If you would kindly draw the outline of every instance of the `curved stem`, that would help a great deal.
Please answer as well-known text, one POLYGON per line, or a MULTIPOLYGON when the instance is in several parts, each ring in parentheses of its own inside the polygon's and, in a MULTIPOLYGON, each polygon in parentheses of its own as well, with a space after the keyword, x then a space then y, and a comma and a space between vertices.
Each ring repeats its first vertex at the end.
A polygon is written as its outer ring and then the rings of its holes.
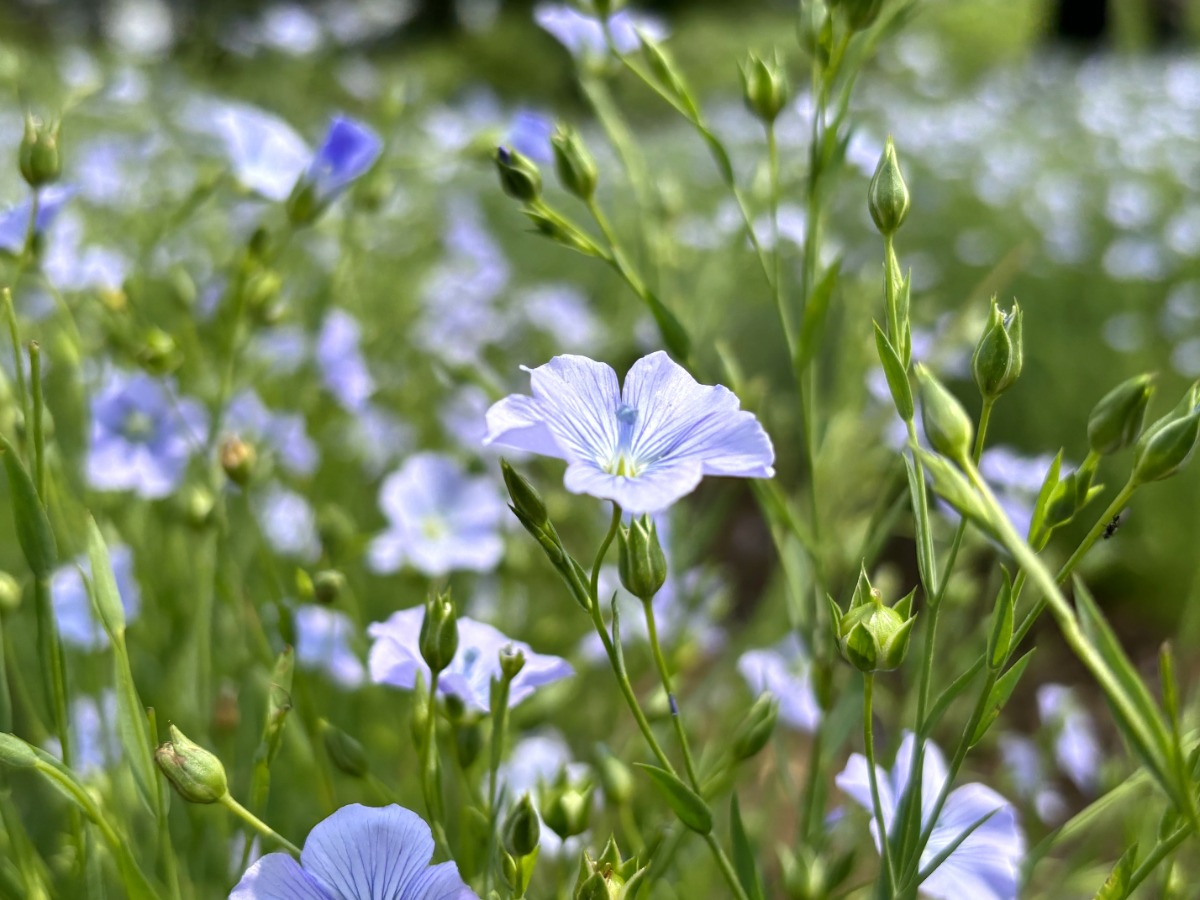
POLYGON ((744 888, 743 888, 731 863, 715 836, 710 833, 704 836, 711 849, 715 859, 734 896, 738 900, 749 900, 744 888))
POLYGON ((659 640, 652 601, 643 601, 643 605, 653 657, 664 689, 668 698, 672 722, 682 750, 687 776, 693 790, 700 792, 701 788, 693 758, 676 699, 673 692, 669 673, 659 640))
POLYGON ((235 800, 231 794, 227 793, 219 801, 247 824, 264 836, 278 843, 294 856, 299 857, 301 853, 301 849, 276 832, 268 825, 235 800))

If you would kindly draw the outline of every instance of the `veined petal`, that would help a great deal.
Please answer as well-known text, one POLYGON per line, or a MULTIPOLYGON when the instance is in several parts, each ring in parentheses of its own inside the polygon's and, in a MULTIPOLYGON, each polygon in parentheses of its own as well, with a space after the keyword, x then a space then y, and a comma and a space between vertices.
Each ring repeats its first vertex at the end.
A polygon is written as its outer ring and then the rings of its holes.
POLYGON ((546 364, 530 370, 533 395, 538 405, 542 420, 569 461, 591 460, 603 464, 612 459, 616 451, 618 434, 616 414, 622 400, 616 374, 610 366, 578 355, 561 355, 553 358, 546 364))
POLYGON ((287 853, 277 852, 264 856, 248 869, 229 896, 229 900, 337 900, 314 877, 310 875, 287 853))
POLYGON ((1016 900, 1019 881, 1019 867, 1025 851, 1024 837, 1011 804, 995 791, 981 784, 968 784, 951 792, 922 856, 922 865, 928 863, 976 822, 991 812, 991 817, 972 832, 923 884, 922 890, 929 895, 947 900, 954 898, 969 897, 985 900, 1016 900))
POLYGON ((656 512, 666 508, 696 488, 703 474, 700 462, 694 459, 682 459, 662 462, 651 466, 635 477, 610 474, 593 462, 571 462, 565 474, 564 483, 569 491, 615 501, 626 512, 636 515, 656 512))
POLYGON ((700 385, 662 350, 636 362, 627 374, 621 398, 639 412, 632 445, 632 456, 639 462, 692 458, 700 460, 704 474, 746 477, 773 477, 774 452, 769 437, 752 413, 740 410, 739 398, 722 386, 700 385))
MULTIPOLYGON (((934 743, 926 741, 925 746, 921 783, 922 794, 921 801, 921 819, 923 826, 928 825, 937 798, 948 775, 948 771, 943 754, 934 743)), ((909 779, 912 769, 912 757, 915 747, 915 738, 912 732, 906 730, 890 776, 894 795, 898 798, 903 796, 907 789, 909 779)))
POLYGON ((487 432, 483 440, 483 446, 497 445, 562 459, 568 458, 566 452, 557 444, 542 415, 538 401, 531 397, 520 395, 509 395, 491 406, 486 413, 487 432))
MULTIPOLYGON (((874 807, 870 788, 869 773, 866 758, 861 754, 856 753, 851 755, 844 769, 835 778, 836 786, 873 816, 874 807)), ((879 798, 885 824, 890 832, 895 812, 895 797, 885 771, 877 764, 876 771, 879 798)), ((878 835, 875 831, 876 825, 872 821, 872 830, 878 846, 878 835)))

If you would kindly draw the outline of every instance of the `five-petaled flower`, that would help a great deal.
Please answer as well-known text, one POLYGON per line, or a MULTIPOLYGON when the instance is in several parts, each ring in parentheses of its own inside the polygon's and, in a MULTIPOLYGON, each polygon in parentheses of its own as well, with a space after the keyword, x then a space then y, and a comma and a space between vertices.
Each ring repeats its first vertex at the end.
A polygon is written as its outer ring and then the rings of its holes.
POLYGON ((397 805, 377 808, 354 804, 341 808, 313 828, 305 842, 299 863, 285 852, 267 854, 248 869, 230 895, 230 900, 478 900, 478 896, 465 885, 454 862, 428 865, 435 848, 430 829, 418 815, 397 805))
POLYGON ((492 406, 487 413, 488 432, 483 444, 506 446, 567 460, 566 489, 614 501, 627 511, 636 514, 660 511, 695 489, 704 475, 768 478, 773 476, 774 451, 770 439, 752 412, 741 410, 738 398, 725 387, 699 384, 661 350, 634 363, 621 388, 612 367, 581 356, 563 355, 530 370, 533 396, 511 395, 492 406))
MULTIPOLYGON (((492 679, 501 677, 500 652, 507 647, 520 651, 525 659, 524 665, 510 684, 509 707, 515 706, 532 694, 537 688, 573 674, 571 665, 559 657, 536 653, 525 643, 510 639, 491 625, 460 616, 457 620, 458 636, 457 651, 449 666, 439 674, 438 691, 459 698, 467 707, 483 712, 490 711, 490 687, 492 679)), ((410 689, 414 687, 419 671, 428 685, 431 675, 419 649, 419 637, 425 610, 422 606, 394 612, 385 622, 372 623, 367 630, 373 641, 368 660, 371 679, 375 682, 410 689)))
MULTIPOLYGON (((1012 804, 994 790, 980 783, 969 783, 951 791, 934 824, 920 859, 922 870, 968 831, 968 835, 921 885, 922 892, 939 900, 1015 900, 1020 880, 1020 865, 1025 853, 1025 840, 1012 804)), ((877 765, 878 790, 885 826, 891 833, 896 809, 908 785, 915 743, 914 735, 906 733, 890 776, 877 765)), ((933 806, 948 776, 947 764, 939 749, 930 742, 925 747, 921 785, 922 826, 928 828, 933 806)), ((853 753, 843 771, 835 778, 838 787, 866 810, 873 809, 866 758, 853 753)), ((878 849, 879 843, 877 824, 873 819, 870 828, 878 849)))

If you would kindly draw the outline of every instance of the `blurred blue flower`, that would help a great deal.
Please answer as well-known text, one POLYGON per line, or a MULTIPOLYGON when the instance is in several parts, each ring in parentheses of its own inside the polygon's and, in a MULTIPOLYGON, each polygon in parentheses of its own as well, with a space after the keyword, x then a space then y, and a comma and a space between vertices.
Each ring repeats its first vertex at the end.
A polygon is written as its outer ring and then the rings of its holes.
POLYGON ((427 575, 439 576, 455 570, 488 571, 500 561, 503 548, 498 529, 505 518, 506 508, 496 483, 486 476, 470 477, 456 460, 441 454, 427 452, 412 455, 400 469, 392 473, 384 480, 380 493, 380 506, 389 521, 389 527, 373 540, 369 549, 369 566, 377 573, 396 572, 405 562, 427 575))
POLYGON ((352 621, 344 612, 315 604, 306 604, 296 608, 293 613, 296 641, 295 652, 297 664, 304 668, 323 671, 337 684, 347 689, 359 686, 365 679, 365 667, 350 644, 357 631, 352 621))
POLYGON ((549 335, 560 349, 572 351, 594 346, 600 336, 600 324, 592 311, 584 294, 572 285, 561 283, 554 283, 533 288, 520 298, 519 309, 528 325, 549 335))
POLYGON ((779 701, 779 719, 788 726, 804 732, 812 733, 821 720, 821 710, 814 692, 811 675, 811 657, 797 635, 790 634, 772 647, 748 651, 738 659, 737 668, 755 695, 769 691, 779 701))
POLYGON ((101 490, 131 490, 141 497, 155 499, 167 496, 178 487, 189 460, 203 439, 207 428, 207 414, 200 404, 188 398, 174 396, 172 385, 141 372, 131 374, 113 370, 91 400, 90 446, 86 464, 87 480, 92 487, 101 490))
POLYGON ((507 134, 501 144, 515 149, 522 154, 538 163, 550 163, 553 159, 553 152, 550 139, 555 129, 555 123, 549 116, 528 108, 522 108, 517 111, 513 117, 507 134))
MULTIPOLYGON (((122 756, 119 736, 115 728, 118 718, 118 707, 115 692, 110 688, 105 688, 98 699, 88 695, 77 695, 72 698, 68 712, 68 720, 72 742, 74 771, 86 781, 100 775, 110 768, 120 763, 122 756)), ((61 760, 61 742, 55 737, 49 737, 44 745, 46 750, 61 760)))
POLYGON ((1003 768, 1020 798, 1032 803, 1035 811, 1041 821, 1049 825, 1061 824, 1067 818, 1068 808, 1066 802, 1047 777, 1040 750, 1036 742, 1028 737, 1012 733, 1004 733, 999 736, 999 747, 1003 768))
MULTIPOLYGON (((439 692, 457 697, 468 707, 484 712, 490 712, 490 686, 492 679, 501 677, 499 654, 505 646, 519 650, 525 655, 525 665, 510 684, 509 707, 515 707, 540 687, 574 674, 572 667, 560 657, 535 653, 529 645, 509 638, 492 626, 466 617, 458 617, 458 649, 449 667, 440 673, 438 685, 439 692)), ((423 606, 394 612, 385 622, 371 623, 367 632, 374 641, 369 654, 368 663, 372 681, 408 689, 414 688, 419 671, 428 685, 432 674, 419 653, 419 635, 425 611, 423 606)))
POLYGON ((354 804, 342 807, 313 828, 305 842, 299 863, 287 853, 277 852, 266 855, 248 869, 230 895, 230 900, 478 900, 477 895, 464 884, 453 861, 429 866, 435 848, 430 829, 418 815, 397 805, 375 808, 354 804))
POLYGON ((360 350, 361 328, 357 320, 348 312, 336 308, 329 311, 325 318, 317 338, 316 355, 326 386, 343 408, 350 412, 357 412, 364 407, 376 388, 360 350))
MULTIPOLYGON (((919 862, 922 869, 984 816, 991 816, 971 832, 921 885, 922 892, 939 900, 1015 900, 1020 880, 1020 865, 1025 853, 1025 839, 1012 804, 988 786, 972 782, 950 791, 919 862)), ((906 731, 891 774, 877 765, 877 781, 885 826, 891 834, 896 808, 908 785, 915 742, 914 736, 906 731)), ((949 773, 943 756, 935 744, 926 744, 921 788, 922 824, 927 827, 932 809, 949 773)), ((873 810, 866 757, 853 753, 844 770, 835 778, 838 787, 868 812, 873 810)), ((877 849, 881 846, 877 825, 873 817, 870 827, 877 849)))
MULTIPOLYGON (((51 576, 50 588, 52 605, 62 640, 67 644, 83 650, 102 650, 108 646, 108 637, 99 621, 95 618, 89 593, 83 577, 91 578, 90 560, 84 554, 77 557, 72 563, 59 567, 51 576)), ((140 589, 134 573, 132 551, 127 545, 115 543, 109 547, 110 561, 127 622, 135 621, 140 610, 140 589)))
MULTIPOLYGON (((563 44, 574 56, 603 55, 608 52, 603 28, 599 20, 566 5, 542 3, 535 8, 534 15, 536 23, 563 44)), ((608 19, 608 26, 617 51, 624 54, 637 50, 640 45, 637 34, 639 30, 655 41, 664 40, 668 32, 661 20, 622 9, 608 19)))
POLYGON ((124 255, 108 247, 83 245, 83 223, 77 216, 68 214, 62 218, 48 239, 42 251, 42 269, 49 281, 60 291, 80 291, 89 289, 116 290, 123 285, 129 266, 129 261, 124 255))
MULTIPOLYGON (((505 804, 514 804, 527 792, 535 795, 541 784, 553 782, 561 771, 565 769, 572 783, 586 779, 590 771, 587 765, 576 761, 567 742, 559 731, 552 729, 544 729, 536 733, 527 735, 514 743, 508 756, 497 769, 497 782, 504 787, 505 804)), ((569 838, 565 841, 545 825, 535 805, 541 827, 539 854, 551 858, 577 858, 581 845, 585 843, 586 834, 569 838)), ((603 794, 597 790, 592 802, 599 803, 603 794)))
POLYGON ((314 561, 320 556, 321 545, 317 529, 316 516, 310 504, 302 495, 276 484, 271 484, 253 498, 253 509, 260 528, 268 543, 277 553, 310 562, 314 561))
POLYGON ((1103 761, 1103 754, 1092 718, 1080 703, 1073 689, 1062 684, 1046 683, 1037 688, 1037 701, 1040 719, 1053 732, 1055 760, 1060 770, 1086 795, 1094 795, 1099 787, 1101 765, 1103 761))
POLYGON ((331 120, 322 143, 302 177, 302 183, 313 186, 318 206, 324 206, 331 202, 353 182, 367 172, 382 153, 382 141, 374 131, 362 123, 338 114, 331 120))
POLYGON ((610 366, 578 355, 558 355, 545 365, 530 370, 533 396, 511 395, 492 406, 487 415, 488 433, 484 443, 512 447, 567 460, 564 482, 568 490, 615 501, 626 511, 635 514, 663 510, 696 488, 704 475, 768 478, 773 476, 774 452, 769 437, 752 413, 740 410, 738 398, 725 387, 699 385, 686 370, 660 350, 634 363, 621 389, 610 366))
MULTIPOLYGON (((0 249, 13 254, 20 254, 25 246, 32 207, 32 197, 27 197, 15 206, 0 213, 0 249)), ((74 187, 63 185, 52 185, 40 191, 39 204, 34 227, 35 234, 43 234, 51 225, 65 204, 75 192, 74 187)))
POLYGON ((287 472, 299 476, 308 476, 315 470, 319 456, 317 447, 307 433, 304 417, 299 414, 278 413, 270 411, 253 390, 246 390, 231 400, 224 416, 224 430, 257 444, 260 452, 265 448, 274 454, 287 472))

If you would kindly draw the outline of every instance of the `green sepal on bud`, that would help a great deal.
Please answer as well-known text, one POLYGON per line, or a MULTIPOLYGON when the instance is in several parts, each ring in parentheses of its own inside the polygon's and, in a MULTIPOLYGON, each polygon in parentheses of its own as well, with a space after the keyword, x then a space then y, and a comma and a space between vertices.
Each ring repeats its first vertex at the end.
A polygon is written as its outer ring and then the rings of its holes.
POLYGON ((530 855, 538 848, 540 840, 540 821, 529 793, 527 791, 510 809, 505 818, 502 828, 502 843, 506 851, 511 855, 518 858, 530 855))
POLYGON ((1089 416, 1087 432, 1090 450, 1101 455, 1111 455, 1135 443, 1142 432, 1147 408, 1153 389, 1151 374, 1141 374, 1123 382, 1103 397, 1096 405, 1089 416))
POLYGON ((458 647, 458 637, 456 611, 449 593, 441 594, 434 594, 426 602, 425 612, 419 636, 419 647, 422 657, 432 672, 437 673, 447 668, 453 659, 458 647))
POLYGON ((642 886, 645 868, 639 868, 637 857, 623 858, 614 837, 610 837, 599 857, 594 858, 586 850, 582 856, 573 896, 574 900, 633 900, 642 886))
POLYGON ((901 227, 910 207, 910 194, 899 165, 893 141, 890 135, 869 186, 868 197, 869 210, 878 230, 885 236, 893 234, 901 227))
POLYGON ((522 671, 526 663, 526 658, 522 650, 514 644, 510 643, 503 646, 499 652, 499 660, 501 672, 504 679, 510 682, 522 671))
POLYGON ((313 598, 317 603, 328 606, 336 603, 346 594, 348 587, 345 575, 336 569, 323 569, 316 572, 311 576, 312 592, 313 598))
POLYGON ((1131 481, 1139 485, 1168 478, 1182 469, 1190 460, 1195 451, 1200 433, 1200 407, 1186 415, 1148 433, 1136 446, 1131 481))
POLYGON ((169 728, 170 739, 160 745, 155 752, 155 759, 160 769, 179 794, 188 802, 203 804, 218 802, 228 794, 228 785, 224 766, 214 754, 191 741, 173 724, 169 728))
POLYGON ((535 202, 542 194, 542 181, 540 173, 535 163, 512 148, 500 146, 495 150, 494 159, 500 179, 501 186, 505 193, 517 200, 527 203, 535 202))
POLYGON ((835 637, 842 657, 857 669, 865 673, 893 670, 901 665, 907 652, 911 631, 915 618, 911 611, 915 589, 891 607, 886 606, 879 591, 871 586, 864 568, 862 569, 848 610, 844 613, 833 598, 828 598, 835 637))
POLYGON ((29 186, 35 190, 58 180, 62 169, 60 149, 60 121, 46 122, 27 113, 25 120, 24 134, 19 148, 19 168, 23 178, 29 186))
POLYGON ((919 363, 914 367, 918 382, 923 427, 930 445, 936 452, 962 466, 970 460, 974 428, 972 421, 956 397, 923 365, 919 363))
POLYGON ((594 158, 575 129, 561 124, 551 139, 557 175, 562 187, 577 198, 587 201, 594 195, 598 179, 598 169, 594 158))
POLYGON ((779 701, 768 692, 762 694, 747 713, 735 732, 732 748, 735 758, 739 761, 745 761, 755 756, 766 746, 774 731, 778 717, 779 701))
POLYGON ((807 54, 813 57, 824 67, 829 63, 833 41, 833 21, 826 4, 823 0, 809 0, 801 5, 797 25, 797 37, 800 45, 807 54))
POLYGON ((650 602, 666 581, 667 565, 665 555, 660 543, 654 521, 648 514, 632 519, 628 527, 622 526, 618 532, 619 554, 618 568, 621 584, 632 594, 645 602, 650 602))
POLYGON ((835 0, 834 6, 844 15, 848 26, 853 31, 861 31, 870 27, 878 18, 883 8, 885 0, 835 0))
POLYGON ((588 778, 572 779, 564 767, 550 786, 543 784, 539 789, 539 806, 544 823, 561 838, 565 839, 582 833, 588 828, 592 809, 592 784, 588 778))
POLYGON ((514 469, 504 458, 500 462, 503 478, 511 500, 511 509, 527 530, 533 531, 546 529, 549 525, 549 519, 546 507, 539 493, 529 480, 514 469))
POLYGON ((357 740, 325 719, 320 719, 318 725, 326 751, 331 761, 338 770, 354 778, 363 778, 369 773, 369 763, 363 745, 357 740))
POLYGON ((1001 312, 993 297, 987 324, 972 357, 972 370, 976 384, 984 398, 995 399, 1011 387, 1020 375, 1023 367, 1023 312, 1015 301, 1010 312, 1006 314, 1001 312))
POLYGON ((772 124, 786 105, 790 96, 790 86, 785 69, 777 57, 770 63, 755 54, 751 53, 741 67, 744 101, 749 111, 766 124, 772 124))

